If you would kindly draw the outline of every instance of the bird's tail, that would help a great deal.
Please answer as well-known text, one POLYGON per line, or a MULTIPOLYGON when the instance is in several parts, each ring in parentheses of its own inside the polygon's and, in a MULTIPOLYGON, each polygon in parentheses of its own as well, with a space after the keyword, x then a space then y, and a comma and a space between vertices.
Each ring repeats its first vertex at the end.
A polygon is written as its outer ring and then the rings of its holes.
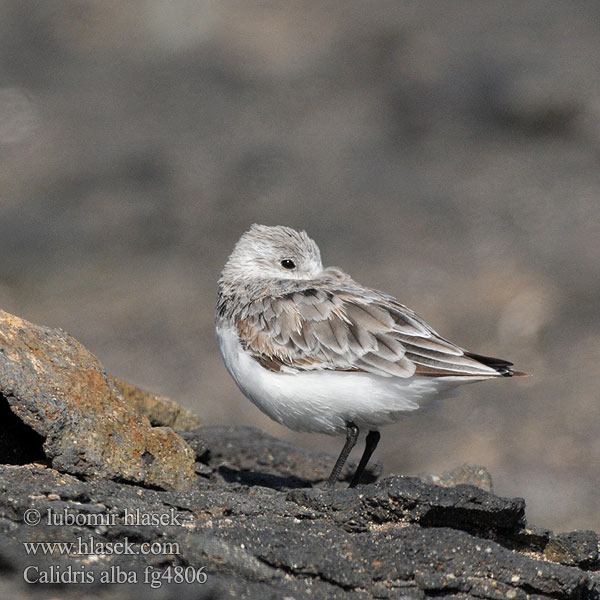
POLYGON ((497 371, 500 375, 505 377, 524 376, 529 376, 529 374, 524 372, 516 371, 513 368, 513 363, 506 360, 477 354, 466 351, 465 355, 497 371))

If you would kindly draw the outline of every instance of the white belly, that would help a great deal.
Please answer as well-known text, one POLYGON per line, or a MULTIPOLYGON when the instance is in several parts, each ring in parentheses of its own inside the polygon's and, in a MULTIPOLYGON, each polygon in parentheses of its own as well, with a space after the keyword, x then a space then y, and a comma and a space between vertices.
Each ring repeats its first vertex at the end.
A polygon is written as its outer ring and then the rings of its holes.
POLYGON ((422 408, 430 400, 439 396, 448 396, 457 385, 468 382, 463 377, 450 378, 412 377, 405 379, 394 377, 386 377, 359 372, 319 371, 305 371, 297 373, 276 373, 264 368, 243 349, 234 328, 217 328, 217 337, 227 369, 244 395, 272 419, 296 431, 317 432, 331 434, 344 434, 347 422, 352 421, 360 428, 376 429, 399 420, 406 414, 422 408))

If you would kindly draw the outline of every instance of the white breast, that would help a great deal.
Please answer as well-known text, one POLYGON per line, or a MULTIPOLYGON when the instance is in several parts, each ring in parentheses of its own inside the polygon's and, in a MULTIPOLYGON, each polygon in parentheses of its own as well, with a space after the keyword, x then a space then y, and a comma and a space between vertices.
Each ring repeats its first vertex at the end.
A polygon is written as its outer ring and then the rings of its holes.
POLYGON ((331 434, 345 433, 347 421, 352 421, 360 428, 376 429, 399 420, 407 413, 416 411, 437 396, 449 396, 456 386, 473 380, 459 377, 445 378, 412 377, 405 379, 394 377, 385 377, 359 372, 321 371, 307 371, 295 373, 277 373, 262 367, 241 345, 236 331, 230 327, 217 327, 217 337, 227 369, 244 395, 271 418, 295 431, 317 432, 331 434))

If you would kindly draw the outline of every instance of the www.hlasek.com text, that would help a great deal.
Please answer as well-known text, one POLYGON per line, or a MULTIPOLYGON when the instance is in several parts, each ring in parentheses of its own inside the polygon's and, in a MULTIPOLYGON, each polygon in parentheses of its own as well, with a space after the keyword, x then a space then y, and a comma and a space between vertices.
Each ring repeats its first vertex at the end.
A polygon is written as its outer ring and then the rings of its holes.
POLYGON ((79 537, 73 542, 23 542, 25 552, 29 555, 67 555, 71 556, 112 555, 179 555, 180 551, 178 542, 153 542, 133 543, 126 537, 119 541, 109 541, 99 540, 92 535, 85 538, 79 537))

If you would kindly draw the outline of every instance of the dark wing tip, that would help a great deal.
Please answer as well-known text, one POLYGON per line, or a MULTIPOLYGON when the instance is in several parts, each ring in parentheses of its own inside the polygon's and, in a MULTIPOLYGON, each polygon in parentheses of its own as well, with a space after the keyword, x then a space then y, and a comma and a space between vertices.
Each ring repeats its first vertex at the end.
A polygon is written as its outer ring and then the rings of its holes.
POLYGON ((465 352, 466 356, 475 360, 497 371, 500 375, 505 377, 522 376, 529 376, 528 373, 513 370, 513 363, 510 362, 503 359, 481 355, 470 352, 465 352))

